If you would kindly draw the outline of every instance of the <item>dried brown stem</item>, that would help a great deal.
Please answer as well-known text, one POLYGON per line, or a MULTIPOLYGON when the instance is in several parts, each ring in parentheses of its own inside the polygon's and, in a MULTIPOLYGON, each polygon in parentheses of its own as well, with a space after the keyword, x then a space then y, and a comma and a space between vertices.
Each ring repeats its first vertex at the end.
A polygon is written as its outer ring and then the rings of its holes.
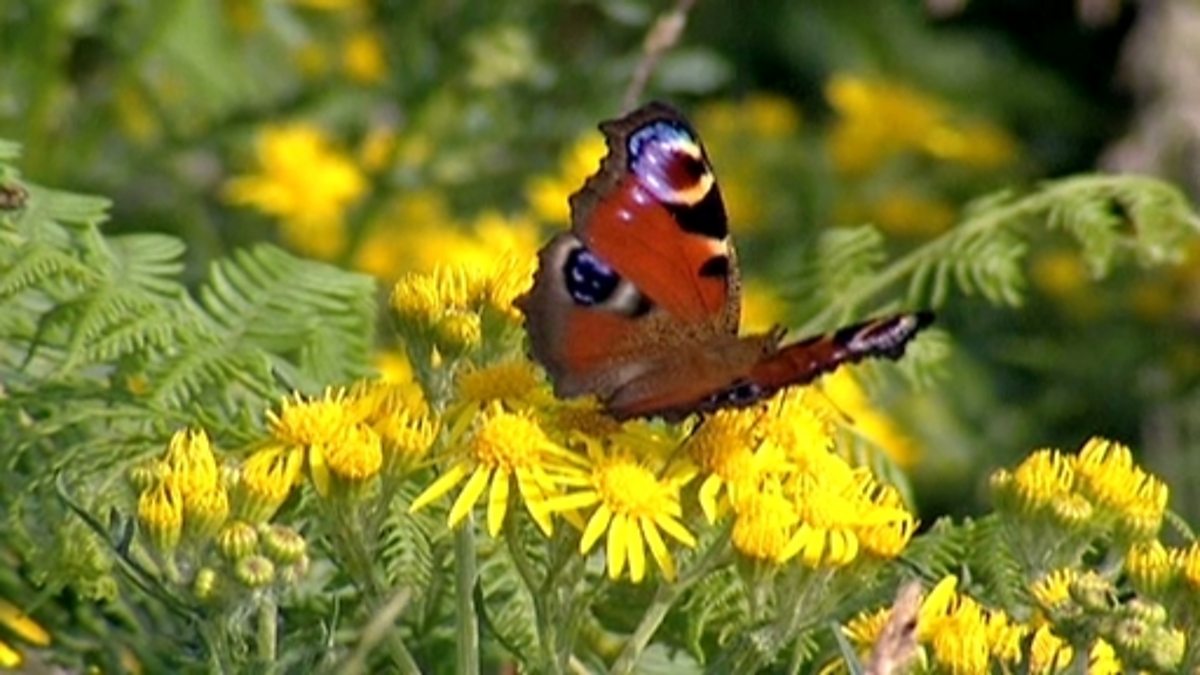
POLYGON ((890 616, 872 650, 871 657, 865 671, 865 675, 897 675, 904 672, 916 652, 916 640, 917 618, 921 602, 921 585, 919 581, 914 580, 906 583, 898 591, 890 616))
POLYGON ((675 6, 658 18, 648 33, 643 43, 643 54, 636 67, 623 99, 623 111, 628 112, 635 108, 644 93, 654 69, 665 53, 678 42, 686 25, 688 15, 695 4, 697 0, 676 0, 675 6))

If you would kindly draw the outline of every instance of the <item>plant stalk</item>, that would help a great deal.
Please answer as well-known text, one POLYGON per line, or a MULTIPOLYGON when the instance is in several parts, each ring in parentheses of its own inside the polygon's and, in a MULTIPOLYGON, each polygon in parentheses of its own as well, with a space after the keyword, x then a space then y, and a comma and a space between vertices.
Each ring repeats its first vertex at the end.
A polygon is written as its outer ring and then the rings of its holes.
POLYGON ((456 597, 457 661, 456 672, 460 675, 480 675, 479 647, 479 629, 473 591, 477 576, 477 562, 474 535, 473 517, 468 516, 455 532, 456 597))

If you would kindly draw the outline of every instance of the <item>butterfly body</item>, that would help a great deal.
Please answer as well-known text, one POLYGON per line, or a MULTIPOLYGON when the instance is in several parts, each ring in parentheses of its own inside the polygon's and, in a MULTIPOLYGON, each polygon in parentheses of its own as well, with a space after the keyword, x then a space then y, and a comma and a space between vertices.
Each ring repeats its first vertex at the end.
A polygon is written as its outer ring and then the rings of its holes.
POLYGON ((671 107, 653 102, 621 118, 601 124, 609 149, 598 170, 571 199, 572 231, 555 236, 540 252, 533 288, 516 303, 525 316, 532 355, 547 369, 558 396, 596 395, 613 417, 659 416, 676 420, 691 413, 752 404, 787 386, 802 384, 842 364, 871 356, 899 357, 910 338, 932 319, 928 313, 904 314, 857 324, 823 336, 782 345, 783 331, 739 337, 740 306, 737 267, 721 193, 704 148, 688 123, 671 107))

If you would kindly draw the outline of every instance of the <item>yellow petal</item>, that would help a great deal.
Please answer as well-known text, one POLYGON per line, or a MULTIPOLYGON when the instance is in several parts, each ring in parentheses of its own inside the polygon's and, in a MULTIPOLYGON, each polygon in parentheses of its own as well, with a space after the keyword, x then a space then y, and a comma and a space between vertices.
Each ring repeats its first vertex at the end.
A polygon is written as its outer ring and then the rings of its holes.
POLYGON ((625 531, 627 523, 627 516, 621 512, 614 515, 609 525, 606 546, 608 572, 610 579, 618 579, 623 571, 626 559, 625 538, 625 531))
POLYGON ((639 518, 641 528, 650 551, 665 579, 673 581, 675 577, 675 569, 673 560, 656 526, 651 518, 644 516, 639 518))
POLYGON ((657 526, 669 535, 681 543, 692 548, 696 545, 696 541, 693 535, 680 523, 675 518, 665 515, 656 515, 654 519, 657 526))
POLYGON ((716 474, 712 474, 703 482, 699 490, 698 499, 703 512, 709 523, 712 524, 716 522, 717 512, 717 497, 723 484, 723 479, 716 474))
POLYGON ((589 520, 580 541, 580 546, 579 550, 581 554, 586 554, 592 549, 599 538, 607 529, 612 516, 612 512, 607 505, 601 504, 589 520))
POLYGON ((17 607, 0 597, 0 623, 25 641, 39 647, 47 647, 51 642, 51 635, 36 621, 17 607))
POLYGON ((458 463, 452 467, 429 486, 414 500, 409 510, 411 514, 426 506, 447 493, 463 479, 470 471, 470 466, 466 463, 458 463))
POLYGON ((321 444, 313 444, 309 450, 308 456, 310 473, 314 487, 319 495, 324 498, 329 495, 330 476, 324 456, 324 452, 321 444))
POLYGON ((644 545, 640 527, 637 520, 631 519, 626 522, 625 537, 631 580, 638 584, 645 576, 646 565, 644 545))
POLYGON ((8 644, 0 639, 0 668, 9 669, 17 669, 23 662, 23 655, 8 644))
POLYGON ((509 473, 501 469, 497 469, 491 483, 489 498, 487 517, 488 532, 493 537, 497 536, 503 524, 508 502, 510 477, 509 473))
POLYGON ((479 499, 487 486, 493 470, 489 467, 478 466, 453 504, 448 517, 448 524, 452 528, 458 525, 470 512, 473 506, 479 499))
POLYGON ((594 505, 599 499, 598 494, 594 491, 583 491, 567 495, 552 498, 546 501, 542 506, 548 511, 554 512, 579 510, 594 505))
POLYGON ((536 474, 520 468, 516 473, 519 493, 520 493, 528 511, 541 531, 548 536, 553 533, 553 524, 550 511, 546 509, 547 495, 542 485, 537 481, 536 474))

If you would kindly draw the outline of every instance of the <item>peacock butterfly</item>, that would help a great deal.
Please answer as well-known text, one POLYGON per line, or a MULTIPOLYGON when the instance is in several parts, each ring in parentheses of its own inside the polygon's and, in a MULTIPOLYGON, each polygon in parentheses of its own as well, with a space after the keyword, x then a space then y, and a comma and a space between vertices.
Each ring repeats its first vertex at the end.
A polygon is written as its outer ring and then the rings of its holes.
POLYGON ((531 355, 545 367, 560 398, 594 393, 613 418, 659 416, 676 421, 691 413, 750 405, 785 387, 804 384, 842 364, 870 357, 900 358, 910 340, 934 318, 931 312, 908 313, 873 319, 785 345, 783 328, 764 334, 739 337, 740 304, 738 271, 720 190, 705 151, 695 131, 677 111, 664 103, 650 103, 620 118, 599 124, 609 149, 598 169, 570 199, 572 230, 556 236, 541 249, 532 289, 516 301, 530 338, 531 355))

